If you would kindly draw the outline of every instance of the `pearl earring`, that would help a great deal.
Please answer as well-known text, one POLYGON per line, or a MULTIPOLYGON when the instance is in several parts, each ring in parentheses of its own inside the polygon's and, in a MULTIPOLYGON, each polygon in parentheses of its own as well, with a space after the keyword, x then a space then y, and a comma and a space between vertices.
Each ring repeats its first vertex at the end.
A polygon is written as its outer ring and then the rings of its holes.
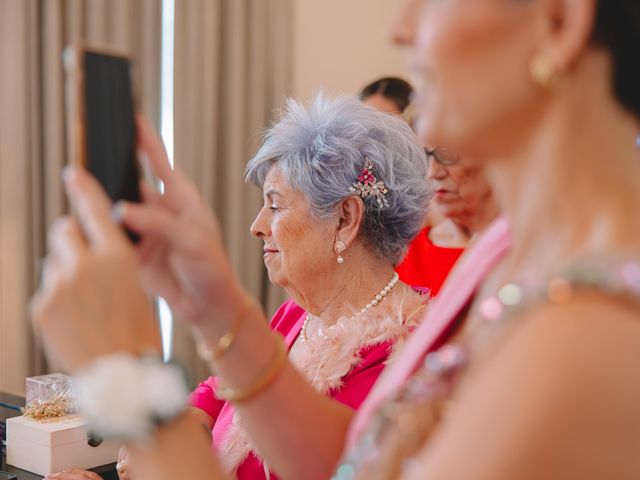
POLYGON ((335 253, 339 256, 337 258, 337 262, 338 264, 342 264, 344 263, 344 259, 341 254, 343 252, 346 250, 346 245, 341 241, 339 240, 335 242, 334 249, 335 253))

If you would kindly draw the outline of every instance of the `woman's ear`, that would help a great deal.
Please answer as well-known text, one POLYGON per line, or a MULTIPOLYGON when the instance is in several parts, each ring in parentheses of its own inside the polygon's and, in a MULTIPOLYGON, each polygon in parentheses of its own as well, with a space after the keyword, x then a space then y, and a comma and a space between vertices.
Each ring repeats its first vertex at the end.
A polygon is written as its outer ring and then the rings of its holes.
POLYGON ((361 198, 356 196, 350 196, 343 200, 340 205, 338 211, 338 226, 336 232, 336 240, 340 240, 345 244, 347 248, 351 246, 355 240, 360 230, 364 217, 365 209, 364 204, 361 198))
POLYGON ((594 26, 597 4, 597 0, 545 0, 543 10, 544 25, 543 40, 537 55, 545 56, 559 74, 568 72, 578 60, 591 39, 594 26))

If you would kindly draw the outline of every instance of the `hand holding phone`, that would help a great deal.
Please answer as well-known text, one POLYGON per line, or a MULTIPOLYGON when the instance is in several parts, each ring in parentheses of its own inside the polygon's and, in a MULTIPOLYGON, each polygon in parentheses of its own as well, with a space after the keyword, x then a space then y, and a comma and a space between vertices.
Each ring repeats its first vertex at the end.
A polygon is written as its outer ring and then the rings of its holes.
MULTIPOLYGON (((87 168, 100 182, 113 202, 124 200, 132 202, 139 202, 141 198, 139 186, 140 176, 136 153, 136 133, 135 112, 132 88, 131 63, 127 57, 107 51, 76 47, 68 47, 64 54, 64 61, 67 74, 67 122, 69 134, 70 163, 87 168)), ((135 242, 136 236, 129 231, 129 235, 135 242)))

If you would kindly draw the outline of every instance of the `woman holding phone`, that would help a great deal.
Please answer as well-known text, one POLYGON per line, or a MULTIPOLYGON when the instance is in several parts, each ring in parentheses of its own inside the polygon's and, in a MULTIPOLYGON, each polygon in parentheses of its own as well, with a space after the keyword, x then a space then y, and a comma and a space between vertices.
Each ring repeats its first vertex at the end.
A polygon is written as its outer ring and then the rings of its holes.
MULTIPOLYGON (((426 82, 417 104, 420 134, 425 143, 444 145, 485 165, 499 207, 511 225, 513 247, 483 281, 455 326, 446 330, 438 351, 408 369, 409 377, 375 408, 364 409, 351 424, 349 445, 335 472, 335 478, 560 479, 639 478, 640 466, 635 447, 640 441, 640 383, 635 372, 640 350, 640 227, 634 206, 640 203, 640 166, 635 140, 640 128, 640 74, 634 52, 640 41, 640 4, 635 0, 474 0, 411 1, 407 2, 395 34, 396 42, 412 47, 412 66, 426 82)), ((35 319, 46 335, 49 347, 75 369, 117 349, 138 353, 153 320, 141 307, 142 287, 133 288, 112 311, 102 312, 90 303, 75 313, 66 285, 118 279, 114 267, 127 265, 135 253, 108 219, 109 205, 82 172, 69 176, 67 185, 89 237, 76 237, 77 250, 67 256, 54 250, 66 276, 50 270, 35 305, 35 319), (68 352, 71 342, 56 332, 74 330, 86 348, 68 352), (84 331, 87 323, 109 334, 97 345, 84 331), (106 251, 113 261, 106 265, 100 260, 106 251)), ((283 369, 274 384, 253 404, 244 406, 246 425, 259 445, 289 438, 306 447, 290 452, 289 463, 302 463, 314 455, 328 466, 311 468, 302 478, 328 478, 341 454, 328 446, 343 445, 344 429, 329 427, 310 430, 304 420, 315 412, 290 369, 283 369), (271 402, 289 392, 299 393, 291 424, 268 423, 271 402)), ((204 446, 180 447, 181 443, 198 435, 198 427, 180 417, 156 431, 152 450, 136 451, 136 467, 149 478, 171 478, 183 465, 191 478, 215 478, 218 467, 204 446)), ((240 310, 241 301, 221 253, 192 256, 217 267, 214 274, 194 267, 183 300, 198 312, 201 304, 189 301, 203 284, 213 296, 217 321, 207 325, 208 340, 214 345, 240 310)), ((242 366, 228 358, 216 367, 239 387, 250 384, 269 363, 268 336, 239 337, 235 359, 246 359, 242 366)), ((414 352, 424 336, 411 338, 398 363, 414 352)), ((370 396, 394 380, 384 376, 370 396)), ((129 284, 134 287, 134 266, 128 269, 129 284)), ((125 213, 124 220, 133 229, 136 222, 125 213)), ((210 239, 216 238, 215 229, 208 229, 210 239)), ((246 314, 260 318, 257 309, 246 314)))

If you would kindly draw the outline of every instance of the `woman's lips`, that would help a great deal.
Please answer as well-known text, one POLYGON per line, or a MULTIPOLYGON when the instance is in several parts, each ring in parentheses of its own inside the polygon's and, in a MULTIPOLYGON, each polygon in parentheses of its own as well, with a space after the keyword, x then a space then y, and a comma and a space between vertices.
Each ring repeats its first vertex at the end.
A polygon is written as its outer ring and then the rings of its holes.
POLYGON ((272 254, 277 253, 278 253, 278 250, 275 249, 265 248, 263 250, 263 256, 265 257, 272 254))
POLYGON ((448 190, 442 189, 437 189, 435 193, 435 198, 439 200, 443 200, 452 199, 456 196, 456 193, 448 190))

